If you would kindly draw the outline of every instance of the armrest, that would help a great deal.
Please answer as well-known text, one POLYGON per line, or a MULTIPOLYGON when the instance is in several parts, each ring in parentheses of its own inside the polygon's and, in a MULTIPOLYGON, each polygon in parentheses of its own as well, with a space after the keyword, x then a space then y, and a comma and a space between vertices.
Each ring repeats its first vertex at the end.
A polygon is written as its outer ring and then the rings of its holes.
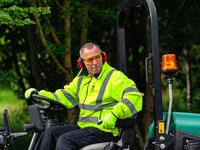
POLYGON ((116 123, 116 126, 120 128, 132 128, 134 125, 136 121, 136 118, 127 118, 125 119, 118 119, 116 123))

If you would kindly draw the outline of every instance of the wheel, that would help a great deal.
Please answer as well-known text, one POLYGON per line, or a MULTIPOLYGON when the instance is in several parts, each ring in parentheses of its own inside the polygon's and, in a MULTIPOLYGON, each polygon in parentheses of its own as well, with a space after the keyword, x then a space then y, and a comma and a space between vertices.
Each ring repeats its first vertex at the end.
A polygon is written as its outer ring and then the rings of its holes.
POLYGON ((32 99, 28 100, 28 104, 30 105, 32 104, 36 104, 38 107, 39 108, 43 110, 50 110, 50 109, 62 111, 66 111, 67 109, 67 107, 61 103, 55 100, 39 95, 35 94, 33 94, 32 93, 31 98, 32 99))

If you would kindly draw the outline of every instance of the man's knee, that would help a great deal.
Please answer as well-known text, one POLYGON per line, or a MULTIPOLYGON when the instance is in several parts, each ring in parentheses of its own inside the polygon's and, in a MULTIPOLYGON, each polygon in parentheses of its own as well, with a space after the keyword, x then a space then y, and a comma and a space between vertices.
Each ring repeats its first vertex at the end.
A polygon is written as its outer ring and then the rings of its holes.
POLYGON ((70 150, 75 148, 75 144, 74 146, 73 143, 70 139, 71 138, 66 135, 68 134, 64 134, 60 136, 59 136, 56 146, 56 150, 70 150))
POLYGON ((53 126, 49 126, 51 127, 46 128, 44 134, 50 136, 54 135, 56 132, 56 128, 53 126))
POLYGON ((64 143, 69 143, 70 139, 67 135, 68 134, 64 134, 60 136, 59 137, 57 143, 58 144, 63 145, 63 143, 66 144, 64 143))

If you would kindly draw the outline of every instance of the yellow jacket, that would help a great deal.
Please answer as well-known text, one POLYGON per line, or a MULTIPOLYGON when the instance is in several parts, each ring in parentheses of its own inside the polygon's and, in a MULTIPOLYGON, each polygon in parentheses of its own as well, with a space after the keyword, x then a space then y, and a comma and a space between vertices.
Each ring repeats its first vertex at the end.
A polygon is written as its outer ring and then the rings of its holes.
POLYGON ((105 62, 100 73, 101 74, 96 75, 91 78, 88 74, 86 70, 81 70, 79 73, 69 85, 65 85, 63 89, 59 89, 55 91, 55 93, 48 92, 43 90, 38 93, 41 95, 58 101, 65 105, 69 109, 79 105, 80 109, 79 119, 77 125, 81 128, 89 127, 93 127, 97 128, 106 132, 111 132, 115 136, 119 135, 119 131, 117 127, 113 129, 104 129, 101 125, 97 125, 98 120, 102 119, 104 116, 112 111, 119 119, 124 119, 132 116, 138 112, 142 110, 142 97, 140 92, 138 91, 134 82, 123 74, 122 72, 115 69, 109 65, 105 62))

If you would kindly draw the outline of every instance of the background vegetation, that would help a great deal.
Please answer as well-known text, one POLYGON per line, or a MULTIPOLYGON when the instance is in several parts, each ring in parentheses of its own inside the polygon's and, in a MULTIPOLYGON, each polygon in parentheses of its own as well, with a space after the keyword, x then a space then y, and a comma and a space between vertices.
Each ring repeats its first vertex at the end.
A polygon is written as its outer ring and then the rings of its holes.
MULTIPOLYGON (((109 63, 114 67, 118 67, 116 52, 117 43, 116 38, 116 32, 117 10, 120 3, 124 0, 97 0, 93 1, 89 0, 78 0, 80 1, 66 0, 0 0, 0 90, 0 112, 7 108, 11 118, 11 123, 13 131, 23 131, 23 124, 29 121, 26 102, 24 100, 23 94, 25 90, 31 87, 53 91, 58 88, 62 88, 66 84, 70 82, 77 73, 79 69, 76 62, 79 56, 78 52, 82 44, 88 41, 94 42, 100 45, 107 54, 109 63)), ((174 78, 173 90, 174 98, 173 110, 200 113, 200 96, 199 92, 200 62, 200 18, 200 2, 197 0, 188 1, 184 0, 179 0, 175 1, 171 0, 165 1, 153 0, 157 8, 158 18, 160 54, 160 61, 162 54, 171 53, 176 54, 179 69, 174 78)), ((144 63, 145 58, 149 55, 147 48, 146 25, 146 19, 144 7, 138 7, 125 10, 128 12, 126 24, 126 40, 127 58, 128 76, 134 80, 141 92, 145 93, 144 102, 143 113, 139 122, 140 145, 141 147, 144 145, 148 127, 152 120, 153 113, 152 106, 152 100, 147 97, 147 86, 145 82, 144 63)), ((162 74, 163 103, 163 107, 166 112, 168 103, 168 91, 166 79, 162 74)), ((30 138, 23 137, 16 141, 16 146, 12 149, 27 149, 24 143, 28 144, 30 138)), ((72 112, 69 112, 68 116, 70 123, 74 123, 72 112)), ((2 126, 2 119, 0 120, 2 126)))

